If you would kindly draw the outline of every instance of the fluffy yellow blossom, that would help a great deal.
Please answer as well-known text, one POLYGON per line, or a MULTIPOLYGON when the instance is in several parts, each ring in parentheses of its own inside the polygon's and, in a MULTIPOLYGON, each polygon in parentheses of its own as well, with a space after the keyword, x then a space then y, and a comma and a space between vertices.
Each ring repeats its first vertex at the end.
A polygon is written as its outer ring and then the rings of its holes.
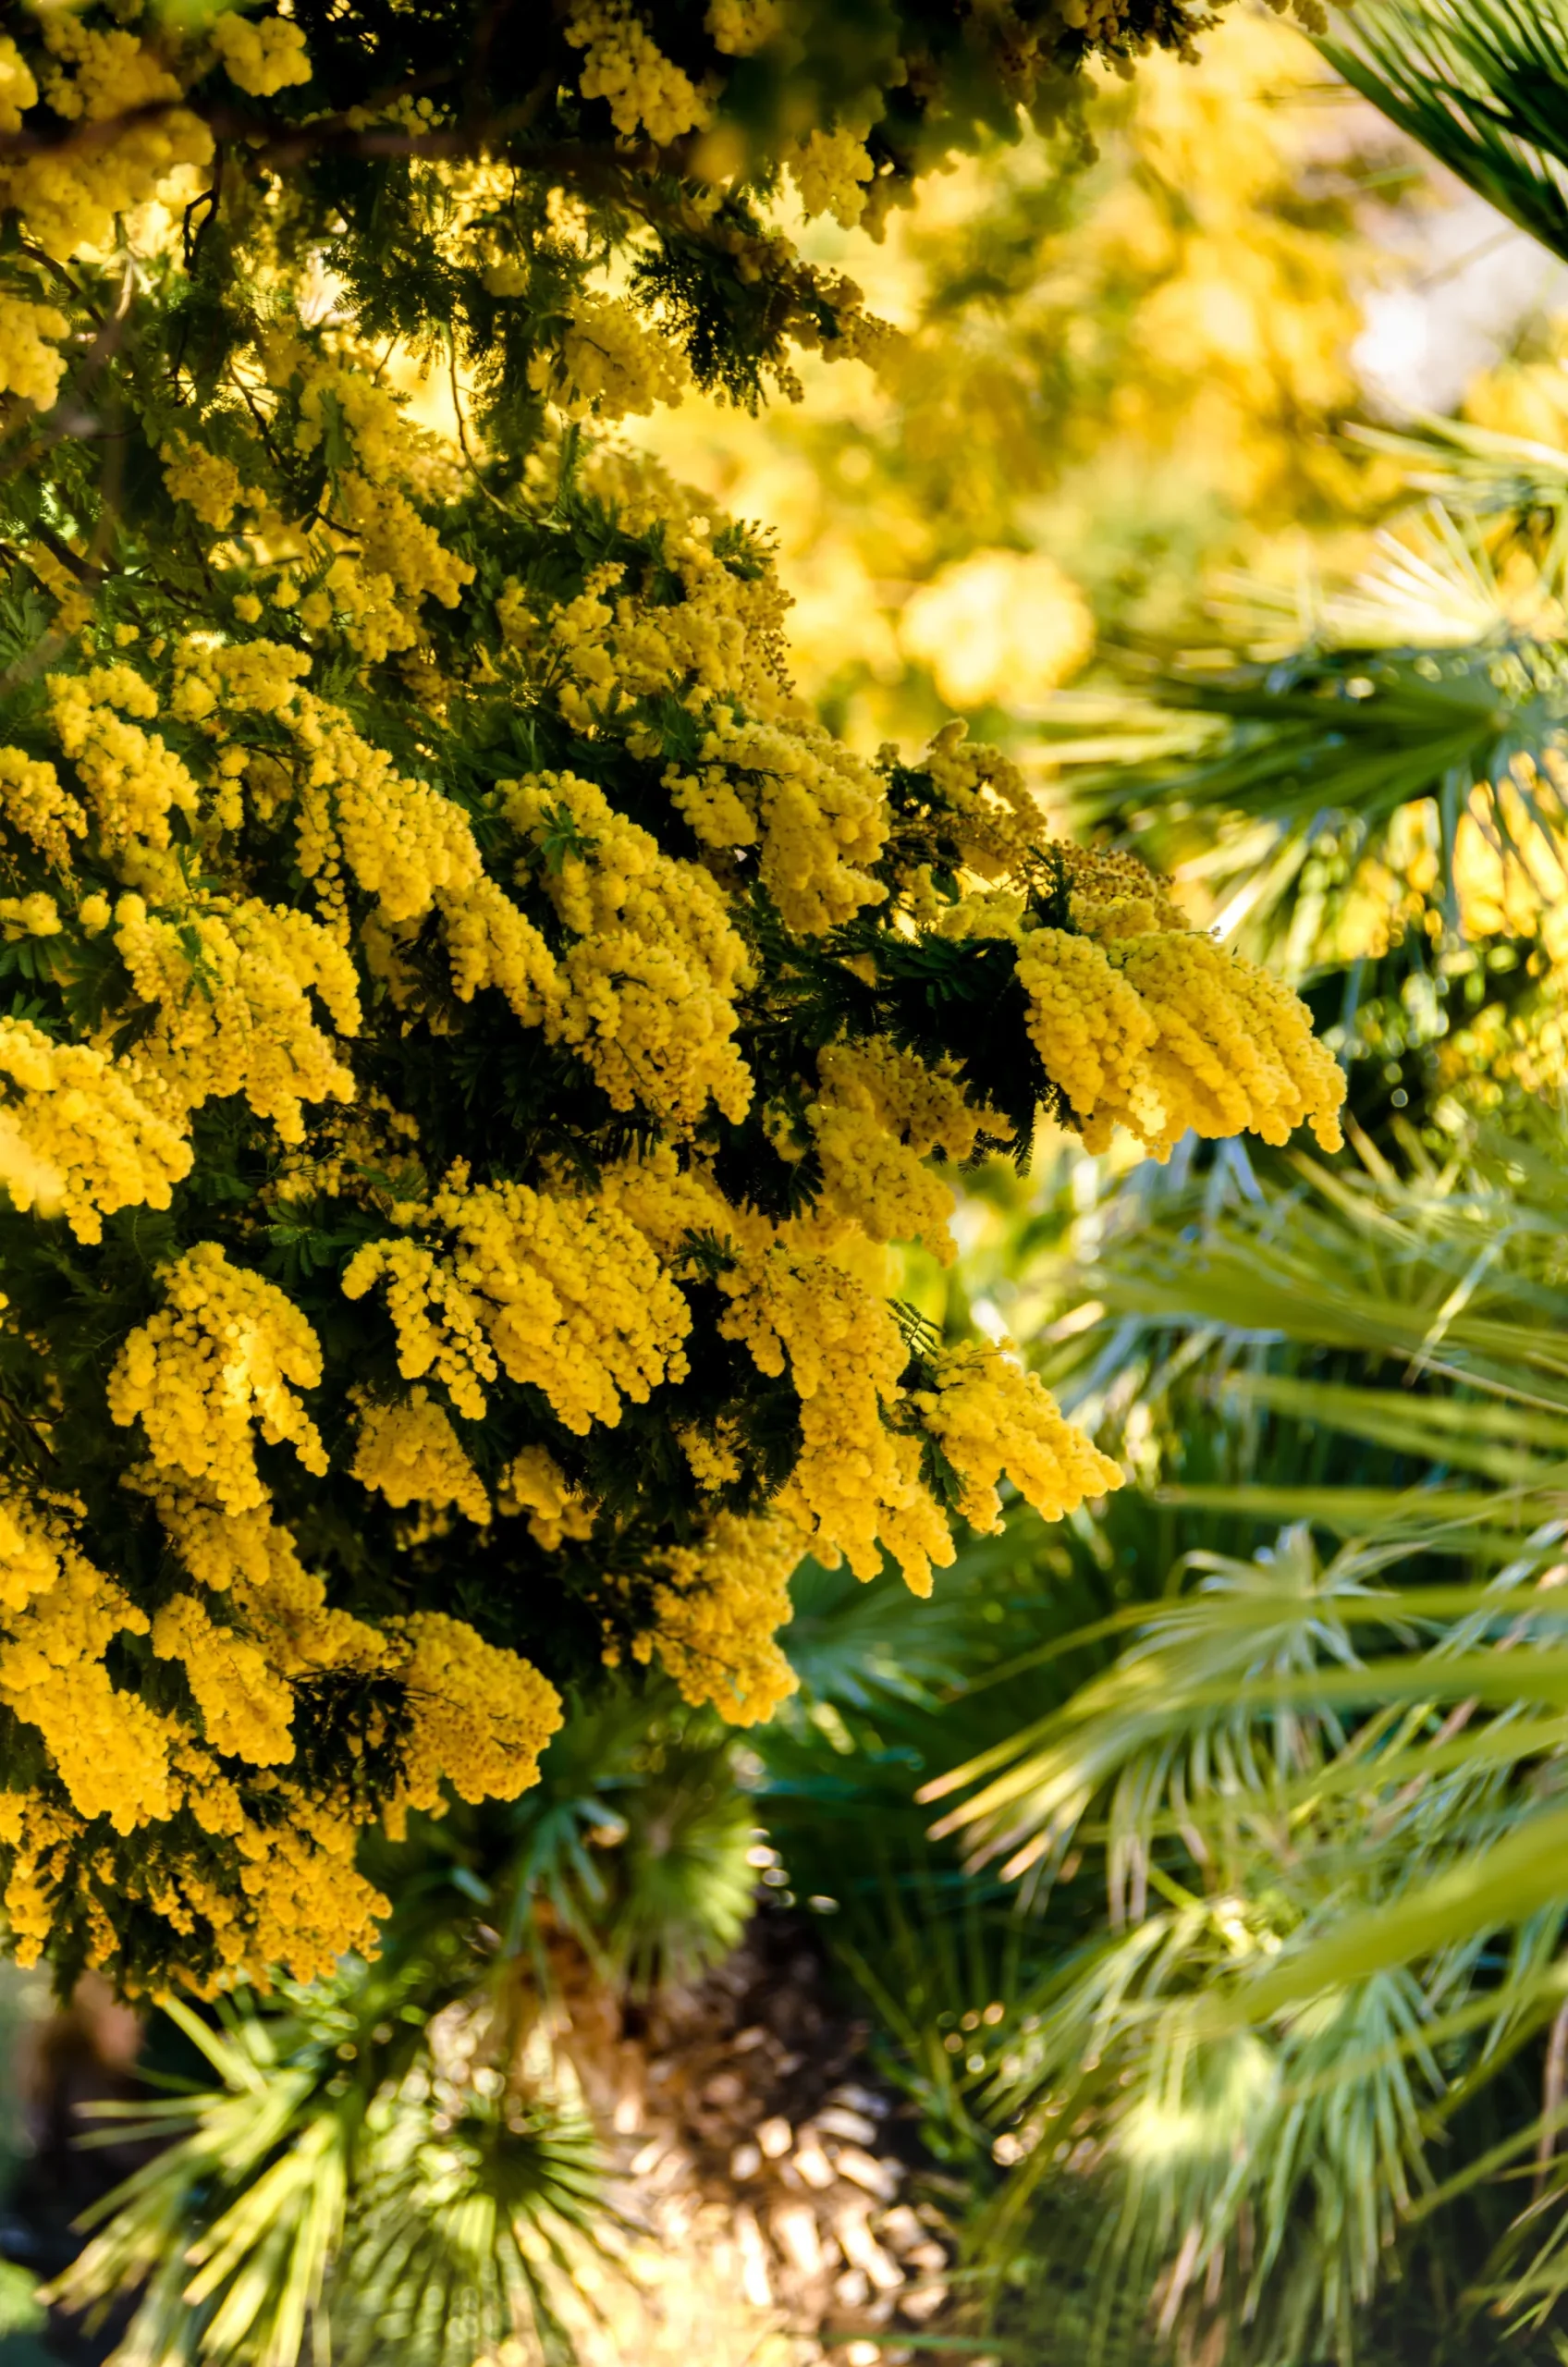
POLYGON ((841 1552, 858 1577, 876 1576, 881 1543, 896 1557, 913 1591, 929 1592, 931 1564, 945 1567, 955 1552, 939 1510, 920 1479, 918 1441, 888 1426, 884 1414, 897 1404, 908 1350, 888 1306, 826 1257, 801 1257, 778 1243, 720 1277, 720 1288, 732 1303, 720 1326, 721 1336, 744 1342, 763 1373, 778 1375, 788 1368, 801 1404, 802 1454, 778 1501, 780 1512, 800 1520, 810 1550, 831 1564, 841 1552))
POLYGON ((946 1263, 955 1252, 949 1226, 954 1193, 925 1162, 935 1150, 956 1161, 971 1158, 982 1129, 1005 1136, 1008 1125, 996 1113, 971 1106, 953 1068, 934 1069, 882 1040, 867 1044, 829 1046, 817 1056, 821 1095, 806 1112, 820 1160, 826 1203, 858 1222, 876 1241, 921 1240, 946 1263))
POLYGON ((625 1216, 666 1263, 675 1260, 687 1236, 711 1233, 721 1239, 740 1228, 741 1219, 701 1162, 682 1160, 668 1144, 631 1156, 606 1168, 600 1180, 600 1201, 625 1216))
MULTIPOLYGON (((772 577, 730 566, 712 546, 710 519, 677 501, 655 512, 663 535, 664 581, 658 596, 626 587, 626 568, 618 560, 589 570, 582 593, 537 618, 515 583, 496 604, 506 639, 521 649, 545 640, 558 705, 572 724, 594 726, 619 714, 631 703, 668 692, 692 706, 697 693, 710 693, 725 711, 741 701, 756 720, 788 726, 817 764, 870 783, 870 772, 810 721, 788 693, 782 650, 787 598, 772 577), (667 596, 672 578, 680 596, 667 596)), ((613 495, 637 503, 636 488, 616 484, 613 495)))
POLYGON ((440 893, 436 898, 452 977, 453 993, 465 1003, 483 988, 496 987, 523 1024, 535 1024, 560 1012, 564 994, 557 963, 539 930, 492 879, 481 877, 461 896, 440 893))
MULTIPOLYGON (((238 1882, 205 1881, 182 1866, 177 1880, 192 1916, 208 1930, 224 1981, 263 1981, 280 1965, 296 1980, 308 1981, 330 1974, 343 1952, 375 1949, 377 1919, 389 1912, 389 1902, 359 1874, 352 1862, 359 1829, 353 1818, 334 1806, 312 1799, 279 1777, 256 1778, 251 1789, 273 1784, 272 1812, 265 1822, 246 1813, 231 1787, 195 1749, 188 1751, 190 1811, 208 1831, 229 1840, 239 1866, 238 1882)), ((218 1981, 192 1984, 211 1994, 218 1981)))
POLYGON ((655 1591, 655 1627, 635 1640, 636 1658, 647 1662, 655 1650, 684 1699, 695 1705, 710 1701, 728 1723, 744 1725, 766 1721, 799 1683, 774 1635, 792 1616, 788 1583, 804 1551, 802 1537, 789 1520, 776 1515, 751 1519, 721 1514, 699 1547, 672 1549, 659 1558, 665 1579, 655 1591))
POLYGON ((426 595, 435 597, 445 607, 454 607, 475 574, 472 564, 446 550, 435 531, 420 516, 407 494, 396 484, 375 481, 361 472, 349 471, 340 477, 339 493, 346 525, 358 536, 365 567, 384 576, 413 609, 426 595))
MULTIPOLYGON (((1020 769, 993 747, 968 741, 965 721, 956 717, 941 728, 920 761, 938 796, 967 865, 987 881, 1026 865, 1045 836, 1041 812, 1020 769)), ((953 909, 961 934, 965 907, 962 903, 953 909)))
POLYGON ((1081 848, 1068 841, 1051 841, 1048 855, 1067 884, 1073 926, 1101 939, 1187 927, 1186 919, 1166 886, 1135 856, 1122 850, 1081 848))
POLYGON ((0 1613, 21 1613, 34 1595, 46 1593, 61 1580, 60 1542, 46 1517, 19 1501, 0 1499, 0 1613))
POLYGON ((592 414, 606 423, 651 413, 659 403, 678 404, 691 380, 684 356, 661 335, 643 325, 628 304, 615 298, 588 298, 580 302, 556 347, 536 356, 530 368, 530 382, 570 419, 592 414))
POLYGON ((688 1304, 646 1239, 625 1215, 606 1201, 539 1193, 516 1184, 472 1189, 451 1184, 433 1197, 431 1213, 454 1239, 457 1274, 475 1295, 495 1355, 510 1380, 541 1388, 567 1429, 584 1435, 594 1423, 619 1424, 623 1399, 643 1404, 659 1383, 686 1378, 684 1344, 692 1322, 688 1304))
POLYGON ((298 859, 300 871, 316 888, 329 917, 342 911, 341 874, 345 866, 363 893, 375 899, 380 917, 389 926, 419 918, 431 910, 438 895, 457 896, 473 888, 483 872, 471 826, 459 807, 426 783, 399 776, 387 754, 364 739, 340 709, 302 692, 290 720, 306 766, 297 800, 298 859))
POLYGON ((122 1834, 169 1812, 168 1758, 172 1723, 132 1693, 116 1688, 102 1658, 106 1645, 120 1632, 146 1634, 149 1622, 118 1587, 100 1574, 73 1548, 63 1545, 58 1581, 11 1619, 0 1648, 0 1702, 40 1733, 51 1761, 78 1814, 88 1819, 103 1816, 122 1834))
POLYGON ((749 56, 768 43, 781 29, 784 21, 783 0, 710 0, 703 21, 717 49, 727 55, 749 56))
POLYGON ((233 1515, 176 1490, 157 1494, 158 1516, 183 1567, 199 1585, 220 1593, 232 1591, 248 1632, 262 1645, 270 1666, 288 1680, 333 1670, 378 1671, 396 1663, 399 1652, 379 1631, 344 1611, 328 1607, 324 1580, 304 1567, 290 1532, 274 1521, 266 1506, 233 1515))
POLYGON ((342 949, 321 924, 292 908, 218 898, 169 917, 149 913, 142 897, 128 894, 117 904, 114 940, 141 999, 159 1015, 139 1055, 189 1110, 215 1097, 242 1093, 256 1117, 272 1120, 281 1142, 295 1143, 303 1138, 302 1103, 352 1099, 355 1083, 316 1020, 310 995, 318 995, 343 1035, 359 1032, 358 975, 342 949))
POLYGON ((337 421, 350 440, 365 472, 375 480, 399 477, 409 455, 409 433, 398 399, 393 389, 349 362, 312 354, 296 343, 286 356, 289 368, 297 368, 304 382, 300 401, 300 423, 294 440, 301 454, 315 451, 327 433, 329 418, 337 421))
POLYGON ((1313 1036, 1306 1006, 1280 981, 1202 935, 1169 932, 1119 940, 1110 949, 1111 958, 1157 1023, 1159 1034, 1147 1057, 1148 1069, 1166 1111, 1166 1126, 1152 1150, 1167 1149, 1188 1129, 1216 1139, 1250 1129, 1273 1144, 1283 1144, 1296 1125, 1307 1122, 1323 1149, 1336 1149, 1342 1141, 1338 1117, 1345 1094, 1345 1076, 1330 1052, 1313 1036))
POLYGON ((231 1264, 221 1245, 200 1243, 163 1271, 163 1306, 129 1334, 110 1373, 107 1394, 112 1419, 123 1428, 141 1418, 154 1465, 208 1485, 226 1512, 245 1513, 266 1501, 255 1461, 252 1423, 268 1443, 289 1442, 308 1470, 325 1474, 327 1459, 315 1428, 291 1387, 312 1388, 321 1381, 321 1351, 310 1325, 276 1283, 231 1264))
POLYGON ((711 110, 707 100, 685 72, 661 54, 630 0, 571 0, 564 29, 567 40, 586 53, 579 87, 584 99, 606 99, 616 129, 629 138, 643 129, 655 143, 667 144, 704 123, 711 110))
POLYGON ((436 1511, 454 1506, 478 1526, 487 1525, 491 1517, 490 1501, 445 1411, 431 1401, 427 1391, 417 1387, 405 1404, 366 1406, 361 1417, 351 1475, 367 1487, 381 1491, 396 1509, 414 1502, 436 1511))
POLYGON ((679 1126, 701 1118, 710 1099, 726 1116, 739 1120, 750 1105, 752 1078, 732 1040, 738 1019, 734 1000, 753 975, 743 941, 730 921, 722 893, 702 866, 665 855, 651 834, 617 814, 600 789, 571 775, 545 775, 501 786, 506 816, 535 850, 544 886, 563 923, 575 936, 559 964, 561 997, 545 1009, 546 1033, 578 1049, 619 1110, 642 1105, 679 1126))
POLYGON ((70 839, 83 837, 88 824, 80 803, 63 788, 52 763, 30 757, 20 748, 0 748, 0 816, 7 829, 20 833, 62 870, 70 862, 70 839))
POLYGON ((37 1964, 56 1920, 55 1893, 59 1878, 66 1870, 67 1847, 81 1834, 80 1821, 41 1800, 36 1794, 0 1792, 0 1842, 16 1854, 4 1895, 4 1907, 16 1959, 23 1968, 37 1964))
POLYGON ((741 1479, 742 1465, 736 1450, 736 1431, 732 1422, 719 1425, 717 1434, 711 1437, 693 1428, 685 1428, 677 1432, 678 1442, 698 1485, 706 1492, 714 1492, 741 1479))
POLYGON ((516 1797, 538 1780, 538 1755, 562 1723, 559 1695, 538 1670, 517 1655, 486 1644, 468 1625, 440 1613, 416 1613, 404 1624, 411 1650, 404 1674, 412 1718, 398 1802, 387 1819, 390 1829, 410 1808, 439 1811, 443 1777, 464 1800, 516 1797))
POLYGON ((228 717, 238 714, 283 715, 293 711, 299 684, 311 668, 308 656, 288 645, 261 639, 237 644, 221 644, 209 634, 185 635, 172 652, 175 680, 169 708, 181 721, 201 723, 222 709, 228 717))
POLYGON ((1247 1130, 1281 1145, 1298 1123, 1308 1122, 1324 1148, 1338 1147, 1345 1078, 1331 1056, 1312 1036, 1309 1015, 1298 998, 1269 975, 1198 933, 1171 929, 1116 934, 1118 921, 1145 917, 1136 896, 1105 901, 1098 912, 1105 942, 1051 928, 1027 932, 1021 938, 1018 975, 1029 999, 1029 1029, 1047 1073, 1065 1094, 1092 1149, 1105 1147, 1118 1121, 1140 1136, 1156 1158, 1164 1159, 1186 1131, 1219 1139, 1247 1130))
POLYGON ((6 942, 15 943, 25 938, 43 938, 59 934, 62 926, 59 912, 54 898, 39 890, 21 898, 0 898, 0 928, 6 942))
POLYGON ((55 342, 69 335, 69 321, 57 308, 0 293, 0 394, 15 394, 43 411, 53 405, 65 367, 65 358, 55 342))
POLYGON ((199 805, 198 787, 184 765, 158 734, 146 732, 116 709, 149 719, 158 712, 156 694, 134 668, 123 664, 95 668, 84 676, 51 675, 46 679, 51 716, 63 752, 73 760, 101 834, 111 842, 138 839, 159 851, 170 845, 170 811, 194 816, 199 805))
POLYGON ((138 1093, 134 1063, 115 1065, 106 1055, 85 1045, 55 1045, 29 1021, 0 1018, 0 1076, 9 1087, 0 1104, 0 1177, 16 1207, 64 1214, 79 1241, 100 1241, 103 1216, 129 1206, 169 1207, 172 1187, 189 1173, 192 1161, 190 1146, 162 1114, 138 1093))
POLYGON ((1029 1032, 1048 1077, 1060 1088, 1079 1122, 1120 1118, 1147 1140, 1162 1137, 1167 1114, 1145 1060, 1158 1033, 1158 1023, 1135 990, 1093 938, 1049 927, 1033 931, 1021 942, 1017 975, 1029 1001, 1029 1032))
MULTIPOLYGON (((143 42, 125 28, 102 29, 84 24, 75 9, 44 11, 38 25, 53 61, 42 76, 43 95, 55 115, 70 122, 106 128, 104 133, 61 149, 48 141, 0 166, 0 204, 21 215, 29 237, 50 256, 64 262, 80 247, 109 242, 116 215, 129 214, 151 199, 178 166, 210 162, 214 140, 206 126, 178 104, 182 90, 157 44, 143 42)), ((0 56, 0 117, 18 118, 10 129, 23 130, 19 117, 40 95, 35 78, 10 42, 0 56)))
POLYGON ((0 35, 0 134, 14 134, 22 129, 22 114, 37 103, 38 93, 36 80, 12 38, 0 35))
POLYGON ((758 871, 789 927, 806 933, 825 932, 885 899, 887 890, 864 867, 881 858, 888 822, 881 785, 871 769, 818 728, 802 723, 742 722, 718 715, 701 746, 699 769, 665 777, 673 803, 703 842, 717 847, 758 844, 758 871))
POLYGON ((815 128, 788 153, 786 160, 806 215, 827 213, 845 228, 853 229, 860 223, 876 166, 864 144, 864 133, 843 125, 828 129, 815 128))
POLYGON ((46 47, 60 63, 45 71, 43 92, 55 114, 67 118, 104 123, 117 116, 181 97, 180 86, 152 46, 142 44, 133 33, 122 29, 99 30, 83 24, 77 16, 64 12, 45 19, 43 29, 46 47))
POLYGON ((269 1663, 259 1645, 232 1629, 216 1625, 195 1596, 181 1593, 161 1606, 152 1622, 151 1648, 161 1658, 180 1660, 201 1716, 206 1743, 214 1750, 259 1765, 285 1763, 294 1758, 292 1687, 269 1663))
POLYGON ((958 1509, 975 1528, 995 1533, 1001 1526, 998 1481, 1005 1474, 1026 1502, 1047 1520, 1059 1520, 1088 1500, 1121 1486, 1122 1471, 1063 1416, 1036 1376, 1027 1373, 1006 1348, 973 1343, 940 1353, 935 1360, 936 1387, 911 1393, 925 1427, 964 1484, 958 1509))
POLYGON ((544 1550, 555 1551, 564 1540, 584 1541, 593 1532, 593 1508, 573 1490, 553 1456, 542 1445, 525 1448, 506 1469, 497 1499, 500 1509, 508 1513, 528 1513, 528 1533, 544 1550))
POLYGON ((227 529, 246 494, 240 473, 230 460, 198 444, 177 444, 165 442, 160 450, 165 484, 174 499, 187 503, 202 521, 220 533, 227 529))
POLYGON ((209 35, 229 79, 241 90, 256 97, 273 97, 280 89, 310 80, 311 71, 302 30, 289 19, 276 17, 256 20, 233 12, 219 16, 209 35))
POLYGON ((487 1405, 482 1383, 494 1380, 498 1367, 484 1331, 484 1311, 469 1286, 470 1277, 411 1236, 365 1244, 351 1259, 341 1281, 344 1295, 353 1301, 363 1297, 381 1281, 386 1284, 387 1303, 397 1335, 398 1368, 405 1379, 417 1380, 433 1371, 450 1394, 455 1406, 471 1420, 484 1419, 487 1405))

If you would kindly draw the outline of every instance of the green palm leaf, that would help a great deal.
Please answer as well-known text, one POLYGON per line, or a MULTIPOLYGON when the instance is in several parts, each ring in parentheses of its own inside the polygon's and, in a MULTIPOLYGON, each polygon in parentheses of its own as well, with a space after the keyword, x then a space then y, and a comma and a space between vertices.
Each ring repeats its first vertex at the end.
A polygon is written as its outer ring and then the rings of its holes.
POLYGON ((1568 17, 1559 0, 1360 0, 1345 20, 1345 38, 1322 41, 1323 53, 1348 82, 1497 209, 1558 255, 1568 259, 1568 17))

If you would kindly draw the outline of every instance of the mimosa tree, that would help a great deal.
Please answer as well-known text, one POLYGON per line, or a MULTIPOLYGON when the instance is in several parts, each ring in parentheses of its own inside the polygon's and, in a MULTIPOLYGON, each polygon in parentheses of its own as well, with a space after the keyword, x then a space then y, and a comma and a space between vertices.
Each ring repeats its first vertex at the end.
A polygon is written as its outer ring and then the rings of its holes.
POLYGON ((1018 774, 950 725, 923 754, 852 754, 791 693, 767 545, 590 433, 702 382, 743 407, 789 384, 794 350, 876 355, 887 337, 851 288, 803 264, 767 211, 781 184, 847 218, 882 208, 956 144, 1070 107, 1083 59, 1186 43, 1199 19, 1177 0, 955 15, 923 4, 858 15, 756 0, 634 11, 617 0, 558 7, 11 8, 0 51, 0 383, 5 390, 0 619, 0 918, 12 1000, 0 1024, 5 1501, 0 1521, 6 1907, 20 1945, 140 1988, 315 1971, 372 1939, 383 1901, 353 1865, 365 1823, 525 1787, 561 1714, 557 1685, 626 1660, 661 1662, 687 1697, 741 1723, 766 1716, 792 1681, 773 1637, 804 1551, 874 1576, 886 1552, 924 1593, 959 1521, 989 1527, 1003 1477, 1049 1518, 1115 1485, 1121 1475, 1005 1353, 937 1339, 888 1296, 889 1243, 947 1246, 948 1169, 999 1148, 1023 1159, 1043 1113, 1103 1144, 1120 1122, 1162 1156, 1184 1131, 1336 1139, 1341 1077, 1290 991, 1197 932, 1136 863, 1051 841, 1018 774), (450 381, 453 434, 422 427, 398 389, 422 371, 450 381))

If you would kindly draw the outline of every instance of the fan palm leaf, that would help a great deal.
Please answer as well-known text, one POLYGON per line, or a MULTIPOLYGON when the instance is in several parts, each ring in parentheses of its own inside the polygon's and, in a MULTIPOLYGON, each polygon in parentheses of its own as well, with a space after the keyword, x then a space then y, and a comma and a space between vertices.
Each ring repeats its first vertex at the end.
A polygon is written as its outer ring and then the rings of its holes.
POLYGON ((1324 55, 1349 83, 1488 202, 1554 253, 1568 260, 1568 16, 1559 0, 1361 0, 1344 21, 1344 35, 1321 41, 1324 55))

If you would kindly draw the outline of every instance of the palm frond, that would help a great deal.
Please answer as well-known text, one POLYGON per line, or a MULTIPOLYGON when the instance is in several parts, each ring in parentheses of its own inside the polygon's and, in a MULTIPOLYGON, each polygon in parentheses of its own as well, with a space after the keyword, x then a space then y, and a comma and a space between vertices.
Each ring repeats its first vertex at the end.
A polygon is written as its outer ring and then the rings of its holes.
POLYGON ((1321 40, 1323 54, 1348 82, 1483 198, 1554 253, 1568 260, 1568 18, 1560 0, 1361 0, 1344 20, 1345 37, 1321 40))
MULTIPOLYGON (((1553 2165, 1556 2103, 1529 2091, 1547 2030, 1563 2012, 1568 1904, 1567 1373, 1563 1360, 1562 1161, 1503 1138, 1402 1177, 1374 1157, 1362 1175, 1304 1164, 1263 1191, 1209 1200, 1166 1187, 1128 1206, 1083 1285, 1108 1319, 1197 1350, 1141 1350, 1139 1408, 1178 1482, 1162 1490, 1186 1536, 1286 1527, 1240 1552, 1188 1543, 1161 1600, 1117 1613, 1127 1641, 1109 1667, 925 1787, 947 1834, 1021 1883, 1062 1932, 1053 1888, 1084 1858, 1109 1883, 1109 1920, 1047 1968, 981 2110, 1007 2115, 1023 2159, 996 2209, 1026 2217, 1069 2177, 1097 2182, 1114 2236, 1103 2275, 1157 2283, 1158 2315, 1194 2348, 1285 2361, 1348 2353, 1400 2229, 1463 2208, 1478 2216, 1475 2269, 1510 2218, 1508 2182, 1539 2158, 1538 2191, 1471 2295, 1547 2322, 1568 2289, 1568 2180, 1553 2165), (1192 1442, 1238 1429, 1257 1482, 1191 1486, 1192 1442), (1478 2131, 1451 2155, 1476 2173, 1439 2180, 1433 2139, 1462 2125, 1478 2131), (1323 1560, 1315 1530, 1344 1540, 1323 1560)), ((1096 1367, 1092 1331, 1073 1331, 1087 1369, 1096 1367)))
POLYGON ((1398 461, 1411 489, 1437 497, 1451 512, 1482 518, 1560 514, 1568 504, 1568 455, 1556 447, 1466 421, 1432 414, 1419 416, 1403 431, 1361 424, 1352 430, 1354 440, 1398 461))

